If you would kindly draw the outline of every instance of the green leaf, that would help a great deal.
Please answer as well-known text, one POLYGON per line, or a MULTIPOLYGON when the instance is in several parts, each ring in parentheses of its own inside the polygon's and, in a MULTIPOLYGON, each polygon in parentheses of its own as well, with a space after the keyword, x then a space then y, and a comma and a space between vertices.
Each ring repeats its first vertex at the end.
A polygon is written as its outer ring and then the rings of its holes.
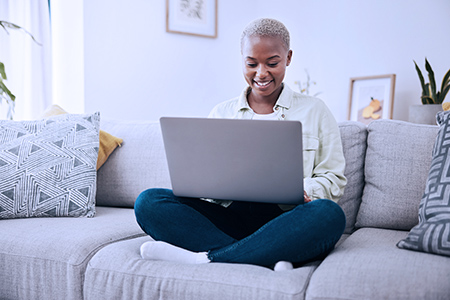
POLYGON ((441 92, 441 103, 445 102, 444 101, 446 96, 450 89, 450 85, 447 85, 441 92))
POLYGON ((424 78, 420 69, 415 61, 413 59, 415 66, 416 70, 418 74, 419 78, 422 88, 422 93, 423 95, 426 88, 425 85, 424 78))
POLYGON ((37 41, 32 34, 25 29, 13 23, 5 21, 0 21, 0 24, 7 33, 9 34, 8 30, 6 28, 17 30, 19 30, 23 31, 32 38, 33 41, 40 46, 42 46, 42 44, 37 41))
POLYGON ((11 29, 21 29, 23 28, 13 23, 5 21, 0 21, 0 22, 4 28, 7 27, 11 29))
POLYGON ((0 21, 0 25, 5 31, 9 36, 9 33, 5 26, 3 25, 3 21, 0 21))
POLYGON ((434 103, 433 99, 429 96, 422 96, 421 99, 422 99, 422 103, 425 104, 434 104, 434 103))
POLYGON ((442 81, 440 92, 437 92, 437 103, 439 104, 443 103, 448 92, 450 88, 450 69, 444 76, 443 80, 442 81))
POLYGON ((15 97, 16 98, 11 92, 5 85, 3 82, 3 81, 0 80, 0 91, 1 91, 7 95, 12 101, 15 101, 15 97))
POLYGON ((430 90, 430 84, 428 83, 426 83, 421 97, 423 105, 424 104, 433 104, 434 102, 433 98, 431 97, 430 90))
POLYGON ((7 80, 6 72, 5 71, 5 67, 3 63, 1 61, 0 64, 0 76, 5 80, 7 80))
POLYGON ((442 101, 442 103, 445 97, 445 94, 443 94, 444 90, 450 85, 450 71, 449 69, 445 75, 444 75, 441 86, 441 97, 443 97, 442 101))
POLYGON ((430 89, 430 85, 428 82, 426 85, 425 83, 425 88, 423 90, 423 96, 431 96, 430 89))
MULTIPOLYGON (((425 59, 425 67, 428 72, 428 75, 430 84, 431 92, 430 94, 433 99, 434 100, 436 100, 436 85, 434 73, 431 66, 428 61, 429 60, 425 59)), ((437 102, 436 101, 432 101, 435 102, 437 102)))

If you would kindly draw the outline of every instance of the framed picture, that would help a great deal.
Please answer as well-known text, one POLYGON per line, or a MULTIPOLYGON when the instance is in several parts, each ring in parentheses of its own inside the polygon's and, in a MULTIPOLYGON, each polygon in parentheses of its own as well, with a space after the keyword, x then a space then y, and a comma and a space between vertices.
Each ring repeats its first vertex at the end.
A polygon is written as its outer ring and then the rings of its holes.
POLYGON ((205 37, 216 38, 217 36, 217 0, 166 0, 166 32, 186 34, 205 37))
POLYGON ((392 119, 395 83, 396 74, 383 75, 362 77, 355 77, 350 79, 350 91, 349 100, 348 119, 366 124, 378 119, 392 119))

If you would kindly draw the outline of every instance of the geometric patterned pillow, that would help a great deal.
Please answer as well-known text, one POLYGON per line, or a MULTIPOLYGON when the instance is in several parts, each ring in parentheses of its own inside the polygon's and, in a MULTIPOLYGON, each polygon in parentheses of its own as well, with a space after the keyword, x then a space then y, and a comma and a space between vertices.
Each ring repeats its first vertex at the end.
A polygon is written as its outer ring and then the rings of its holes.
POLYGON ((409 233, 406 239, 400 241, 397 245, 400 248, 412 250, 432 253, 440 255, 450 256, 450 111, 444 111, 437 114, 437 121, 440 127, 434 146, 432 162, 429 172, 425 191, 420 203, 419 210, 419 224, 414 227, 409 233))
POLYGON ((79 217, 84 216, 93 217, 95 213, 96 179, 96 167, 99 145, 99 130, 100 118, 99 113, 82 115, 66 115, 35 121, 0 121, 0 219, 35 217, 59 217, 66 216, 79 217))
MULTIPOLYGON (((123 139, 114 136, 100 129, 99 138, 100 143, 99 146, 99 150, 97 162, 97 170, 106 162, 108 158, 112 153, 118 146, 120 147, 123 142, 123 139)), ((54 116, 68 113, 62 108, 58 105, 52 104, 41 114, 41 118, 46 118, 54 116)))

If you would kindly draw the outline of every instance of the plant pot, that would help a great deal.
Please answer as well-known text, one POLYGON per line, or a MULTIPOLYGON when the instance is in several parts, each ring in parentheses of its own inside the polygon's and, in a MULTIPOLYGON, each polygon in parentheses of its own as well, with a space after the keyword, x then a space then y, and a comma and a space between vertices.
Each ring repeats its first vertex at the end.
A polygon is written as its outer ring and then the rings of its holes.
POLYGON ((442 105, 440 104, 422 104, 420 105, 411 105, 409 108, 409 122, 423 124, 436 125, 436 114, 441 111, 443 110, 442 105))

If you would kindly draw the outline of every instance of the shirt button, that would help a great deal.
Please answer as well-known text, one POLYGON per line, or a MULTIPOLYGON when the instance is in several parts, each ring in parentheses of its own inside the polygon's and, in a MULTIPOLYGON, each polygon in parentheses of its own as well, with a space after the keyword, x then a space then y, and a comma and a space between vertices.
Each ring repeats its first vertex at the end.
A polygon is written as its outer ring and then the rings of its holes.
POLYGON ((283 114, 280 116, 284 119, 285 118, 285 114, 283 114))
POLYGON ((278 111, 279 109, 279 107, 277 107, 274 109, 278 111))

